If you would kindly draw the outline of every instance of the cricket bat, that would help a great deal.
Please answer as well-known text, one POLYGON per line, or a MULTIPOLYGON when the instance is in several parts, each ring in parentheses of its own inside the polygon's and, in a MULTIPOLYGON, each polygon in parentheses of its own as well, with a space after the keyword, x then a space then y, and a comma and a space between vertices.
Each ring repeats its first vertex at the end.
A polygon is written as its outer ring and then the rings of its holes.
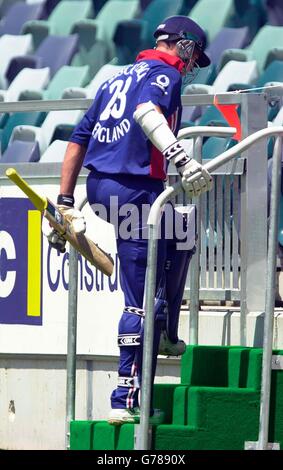
POLYGON ((6 176, 10 179, 23 191, 33 204, 47 219, 52 227, 64 238, 83 256, 94 266, 108 276, 112 275, 114 262, 111 256, 103 251, 100 247, 83 234, 78 234, 73 231, 72 224, 68 217, 63 215, 55 204, 54 204, 47 198, 40 195, 34 191, 31 187, 17 172, 13 167, 6 170, 6 176))

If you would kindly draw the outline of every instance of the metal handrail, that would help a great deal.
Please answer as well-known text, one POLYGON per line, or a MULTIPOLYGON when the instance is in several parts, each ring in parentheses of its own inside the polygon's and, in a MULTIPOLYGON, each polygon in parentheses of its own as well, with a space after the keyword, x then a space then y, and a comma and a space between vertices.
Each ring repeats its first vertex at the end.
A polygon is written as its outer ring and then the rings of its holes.
POLYGON ((270 208, 270 219, 268 241, 267 274, 264 327, 263 342, 262 376, 261 383, 260 417, 259 424, 259 436, 257 446, 258 450, 268 450, 268 439, 269 417, 272 359, 273 334, 275 295, 276 260, 277 256, 277 239, 279 220, 279 210, 280 194, 281 172, 282 139, 277 137, 275 143, 273 155, 272 182, 270 208))
MULTIPOLYGON (((145 288, 145 309, 146 313, 144 327, 143 365, 142 370, 141 401, 141 413, 138 438, 137 443, 137 449, 142 450, 149 450, 149 422, 151 395, 151 379, 154 323, 154 304, 156 277, 157 247, 158 233, 158 227, 160 219, 161 209, 166 202, 182 191, 182 184, 179 182, 168 188, 160 194, 153 204, 150 211, 148 219, 149 233, 146 277, 145 288)), ((205 164, 205 168, 211 172, 215 170, 250 147, 261 139, 271 136, 283 136, 283 127, 278 126, 260 130, 248 136, 242 141, 205 164)), ((265 377, 262 383, 268 384, 268 380, 267 376, 270 372, 271 365, 269 368, 263 366, 265 377)), ((270 351, 266 351, 263 355, 263 359, 264 363, 269 361, 270 351)), ((270 309, 272 302, 265 306, 269 309, 265 316, 271 316, 270 309)), ((262 426, 266 429, 266 421, 262 426)), ((261 431, 266 435, 266 430, 261 431)), ((265 398, 268 394, 264 393, 265 398)), ((266 441, 266 437, 262 440, 266 441)))

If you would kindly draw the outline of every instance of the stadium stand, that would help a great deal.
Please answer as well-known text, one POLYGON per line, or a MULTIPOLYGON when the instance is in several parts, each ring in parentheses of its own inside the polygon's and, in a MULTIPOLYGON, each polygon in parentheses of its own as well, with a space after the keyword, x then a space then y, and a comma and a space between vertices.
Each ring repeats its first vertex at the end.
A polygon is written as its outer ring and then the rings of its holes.
POLYGON ((240 76, 243 84, 251 84, 258 78, 257 62, 253 60, 245 62, 239 62, 231 60, 222 68, 212 85, 203 84, 199 84, 195 83, 187 86, 185 90, 185 94, 194 93, 208 93, 215 94, 227 91, 231 85, 235 82, 235 77, 240 76))
POLYGON ((20 97, 21 93, 30 88, 32 88, 37 91, 42 89, 46 87, 49 81, 50 77, 50 70, 48 66, 44 68, 38 69, 24 68, 15 78, 10 84, 9 88, 6 90, 0 90, 0 100, 5 101, 17 101, 20 97))
POLYGON ((283 24, 283 14, 282 1, 280 0, 266 0, 264 5, 266 10, 267 20, 268 24, 276 26, 282 26, 283 24))
POLYGON ((28 4, 19 2, 21 3, 16 3, 10 6, 10 8, 6 11, 5 16, 1 17, 0 30, 0 35, 6 34, 10 34, 17 35, 22 33, 23 27, 26 22, 30 20, 37 20, 41 18, 43 14, 43 4, 28 4))
MULTIPOLYGON (((65 65, 69 65, 77 50, 78 44, 78 35, 60 36, 56 36, 50 35, 44 40, 32 55, 16 55, 10 60, 9 67, 6 73, 7 80, 11 82, 20 71, 26 67, 34 68, 49 67, 51 77, 65 65), (54 50, 56 50, 56 54, 54 54, 54 50)), ((25 35, 21 37, 29 37, 32 35, 25 35)))
POLYGON ((249 46, 244 49, 228 49, 223 53, 221 61, 221 66, 224 66, 227 61, 232 60, 238 60, 242 61, 255 59, 257 62, 258 68, 261 73, 266 66, 270 61, 283 56, 283 31, 282 27, 278 26, 264 25, 259 31, 249 46))
POLYGON ((265 0, 234 0, 234 12, 231 17, 227 24, 232 27, 235 28, 246 26, 248 27, 248 41, 250 42, 254 37, 262 26, 266 23, 267 18, 265 9, 263 4, 265 0))
POLYGON ((214 39, 214 38, 221 28, 225 26, 228 20, 232 14, 234 5, 233 0, 199 0, 196 4, 192 9, 189 16, 195 21, 202 26, 202 27, 207 33, 209 42, 214 39), (214 11, 218 13, 212 16, 211 12, 214 11))
POLYGON ((0 48, 1 52, 0 71, 0 84, 1 88, 6 88, 8 84, 7 77, 8 70, 12 59, 16 57, 21 54, 26 54, 32 51, 32 37, 30 34, 21 36, 6 34, 0 37, 0 48))
POLYGON ((49 35, 60 35, 65 36, 71 34, 74 24, 80 20, 86 18, 93 16, 92 4, 90 0, 83 0, 77 1, 73 0, 63 0, 56 5, 46 20, 35 20, 26 22, 23 28, 23 33, 31 33, 33 37, 34 47, 38 47, 41 42, 49 35))
MULTIPOLYGON (((135 60, 138 50, 154 46, 153 31, 164 17, 177 14, 187 15, 199 23, 208 33, 207 53, 211 58, 211 65, 200 71, 189 86, 184 86, 183 94, 224 93, 235 90, 252 90, 272 85, 283 86, 283 0, 0 0, 0 101, 69 99, 76 98, 94 98, 100 85, 135 60)), ((166 422, 153 431, 153 449, 162 449, 242 449, 244 439, 256 440, 260 402, 259 396, 262 352, 259 348, 190 345, 181 362, 181 382, 177 384, 159 384, 154 386, 154 406, 166 409, 166 422)), ((0 163, 20 163, 29 162, 34 164, 62 162, 68 139, 84 111, 64 111, 7 113, 0 115, 0 163)), ((71 425, 71 449, 132 449, 134 445, 134 425, 124 425, 114 430, 104 421, 73 421, 71 425)), ((271 432, 282 445, 283 406, 282 401, 283 384, 281 370, 272 370, 273 400, 270 423, 271 432)), ((205 108, 185 107, 182 117, 182 125, 229 125, 215 105, 205 108)), ((210 159, 225 151, 236 143, 230 138, 211 137, 203 140, 202 158, 210 159)), ((269 104, 268 117, 271 125, 283 125, 283 107, 281 101, 269 104)), ((278 236, 278 248, 283 261, 283 185, 282 183, 278 236)), ((269 196, 272 164, 273 138, 268 143, 268 166, 269 196)), ((192 151, 192 141, 187 140, 185 144, 187 152, 192 151)))
POLYGON ((241 49, 247 45, 248 37, 248 26, 244 26, 238 28, 224 27, 220 30, 212 41, 211 41, 206 49, 206 53, 208 54, 210 58, 212 63, 218 67, 220 63, 221 56, 226 49, 230 49, 234 48, 241 49))

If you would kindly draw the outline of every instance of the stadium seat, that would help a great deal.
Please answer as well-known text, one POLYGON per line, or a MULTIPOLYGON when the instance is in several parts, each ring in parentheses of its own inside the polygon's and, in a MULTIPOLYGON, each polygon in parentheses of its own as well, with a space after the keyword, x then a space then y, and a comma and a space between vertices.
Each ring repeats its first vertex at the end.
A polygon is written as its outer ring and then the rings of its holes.
POLYGON ((6 15, 7 9, 8 11, 10 7, 11 8, 12 5, 19 2, 19 0, 0 0, 0 18, 2 18, 6 15))
POLYGON ((242 83, 247 84, 251 84, 255 82, 258 77, 257 62, 254 60, 246 62, 229 61, 221 70, 218 74, 213 84, 214 85, 198 84, 194 84, 188 85, 185 90, 185 94, 194 93, 208 93, 213 94, 222 93, 228 90, 230 86, 234 83, 237 77, 241 77, 242 83))
POLYGON ((86 65, 89 67, 89 81, 91 81, 98 71, 113 58, 113 51, 112 54, 107 42, 102 40, 95 40, 93 46, 89 49, 82 47, 79 50, 74 56, 72 60, 71 65, 77 66, 81 66, 86 65))
POLYGON ((219 155, 230 148, 235 144, 235 141, 230 138, 213 137, 209 137, 204 143, 203 145, 202 152, 202 158, 205 159, 211 159, 219 155))
POLYGON ((15 78, 11 83, 7 90, 0 90, 0 100, 5 101, 9 101, 13 102, 18 100, 22 92, 30 88, 34 90, 41 90, 46 87, 49 82, 50 77, 50 73, 49 66, 41 69, 36 69, 24 68, 15 78))
POLYGON ((70 64, 73 57, 77 50, 78 42, 78 35, 71 35, 69 36, 48 36, 40 45, 32 55, 22 55, 16 54, 10 62, 6 75, 6 76, 10 83, 18 73, 21 70, 26 67, 35 68, 50 67, 50 76, 53 77, 54 75, 62 66, 70 64))
POLYGON ((153 0, 139 0, 139 3, 141 12, 145 10, 147 7, 152 1, 153 0))
POLYGON ((48 100, 55 99, 60 99, 65 89, 72 86, 76 86, 81 87, 85 86, 88 82, 88 66, 83 66, 79 67, 66 65, 61 67, 53 78, 48 87, 43 93, 43 98, 48 100))
POLYGON ((155 42, 153 35, 154 31, 160 22, 166 17, 181 13, 183 2, 179 0, 173 2, 169 0, 152 0, 152 2, 148 4, 144 11, 141 12, 140 18, 136 18, 131 20, 123 20, 118 25, 113 39, 116 47, 116 51, 117 63, 120 65, 133 62, 137 54, 141 49, 145 49, 153 47, 155 42))
POLYGON ((54 140, 48 147, 41 157, 40 159, 40 163, 49 163, 54 162, 61 163, 63 160, 68 143, 67 141, 59 140, 54 140))
POLYGON ((57 126, 66 123, 75 125, 78 121, 80 116, 82 115, 82 111, 77 112, 72 110, 67 111, 55 111, 49 112, 47 116, 40 127, 25 125, 21 125, 14 128, 11 135, 10 141, 17 140, 22 140, 32 142, 38 142, 40 154, 41 155, 46 151, 48 147, 52 140, 53 135, 57 126))
POLYGON ((273 60, 283 57, 283 28, 279 26, 264 25, 259 31, 249 46, 244 49, 227 49, 223 54, 221 60, 221 66, 223 66, 230 60, 246 61, 255 59, 257 62, 259 73, 273 60))
POLYGON ((7 10, 5 15, 2 19, 0 25, 0 35, 7 34, 18 35, 22 33, 23 26, 27 21, 32 20, 36 20, 42 17, 43 9, 43 4, 29 4, 20 2, 14 4, 7 10))
POLYGON ((143 48, 149 47, 153 47, 155 45, 155 41, 153 37, 153 34, 156 28, 161 22, 165 18, 170 16, 179 14, 182 8, 183 0, 176 0, 173 2, 170 0, 153 0, 148 6, 143 13, 141 17, 142 23, 141 22, 143 36, 141 36, 141 42, 143 39, 143 48))
MULTIPOLYGON (((83 86, 87 83, 88 71, 88 66, 81 67, 63 66, 50 82, 46 90, 39 90, 34 88, 21 93, 21 99, 29 100, 34 99, 60 99, 65 88, 72 86, 83 86)), ((0 133, 2 149, 4 153, 14 129, 16 127, 21 128, 21 134, 18 132, 18 136, 23 134, 26 135, 25 132, 26 126, 34 126, 36 134, 37 127, 42 125, 46 118, 46 113, 37 112, 39 113, 16 113, 11 116, 6 123, 0 133)), ((81 114, 81 111, 66 111, 65 113, 61 111, 49 113, 49 117, 45 125, 48 131, 48 136, 47 143, 49 142, 56 126, 63 123, 72 124, 77 122, 81 114)), ((42 133, 39 129, 38 134, 42 133)), ((45 149, 46 145, 42 147, 45 149)), ((29 136, 31 135, 29 131, 29 136)))
POLYGON ((134 62, 141 45, 141 24, 140 20, 126 20, 119 22, 114 35, 113 39, 115 46, 115 54, 117 59, 117 63, 121 65, 124 64, 128 64, 134 62))
POLYGON ((199 1, 197 0, 184 0, 183 3, 182 10, 181 8, 180 14, 184 15, 188 15, 192 9, 196 4, 199 1))
POLYGON ((267 16, 267 20, 268 24, 275 26, 282 26, 283 24, 283 5, 282 0, 265 0, 265 7, 267 16))
POLYGON ((34 42, 34 47, 38 47, 41 42, 49 35, 59 35, 65 36, 70 34, 75 23, 81 19, 93 16, 92 4, 90 0, 63 0, 57 4, 47 20, 30 21, 26 22, 23 28, 23 32, 32 34, 34 42))
POLYGON ((211 42, 206 49, 206 52, 210 58, 212 63, 217 66, 220 62, 221 57, 223 53, 226 49, 237 48, 242 48, 247 45, 248 35, 248 26, 239 28, 223 27, 211 42))
MULTIPOLYGON (((216 78, 216 69, 215 65, 212 63, 206 67, 200 68, 199 67, 198 72, 194 78, 190 82, 190 84, 198 83, 203 84, 212 84, 213 82, 216 78)), ((186 84, 184 80, 184 89, 186 86, 186 84)))
POLYGON ((211 42, 215 37, 222 27, 226 26, 227 23, 233 12, 234 4, 233 0, 199 0, 190 12, 189 17, 198 23, 207 33, 208 38, 208 42, 211 42))
POLYGON ((93 8, 94 15, 98 15, 97 14, 108 0, 92 0, 93 8))
POLYGON ((283 61, 277 60, 275 60, 269 64, 259 77, 255 84, 256 87, 261 87, 267 84, 267 83, 276 82, 283 82, 283 61))
POLYGON ((6 34, 0 37, 1 60, 0 63, 0 87, 3 89, 7 88, 8 83, 6 79, 7 72, 11 62, 13 58, 17 57, 18 55, 30 53, 32 50, 32 36, 28 34, 23 36, 6 34))
MULTIPOLYGON (((61 0, 42 0, 43 6, 43 10, 42 14, 41 19, 48 19, 48 18, 53 10, 56 6, 61 0)), ((28 3, 34 0, 25 0, 28 2, 28 3)), ((33 1, 37 2, 36 1, 36 0, 33 1)))
POLYGON ((65 89, 73 86, 76 87, 83 87, 88 81, 88 66, 77 67, 73 66, 64 66, 60 68, 60 69, 50 81, 47 88, 44 90, 27 89, 21 93, 21 100, 39 100, 41 99, 52 100, 60 99, 65 89))
MULTIPOLYGON (((33 125, 21 125, 14 127, 11 136, 11 140, 17 140, 38 141, 41 155, 46 150, 58 125, 73 125, 77 123, 83 111, 70 110, 68 111, 55 111, 49 112, 39 128, 33 125)), ((63 91, 65 87, 73 85, 82 86, 85 84, 85 78, 88 74, 87 66, 83 67, 77 67, 65 66, 60 69, 52 81, 44 94, 44 98, 51 99, 58 99, 64 96, 63 91)), ((38 92, 34 92, 32 96, 33 99, 39 99, 38 92)))
POLYGON ((3 127, 0 131, 1 145, 1 149, 2 153, 4 153, 8 145, 14 128, 20 125, 27 125, 40 126, 45 118, 47 113, 37 112, 17 112, 19 113, 14 113, 10 115, 6 115, 7 117, 5 124, 1 127, 3 127))
POLYGON ((234 28, 240 28, 238 27, 248 26, 248 42, 250 43, 253 39, 259 30, 266 22, 267 17, 263 4, 265 0, 234 0, 234 13, 228 22, 228 25, 234 28))
POLYGON ((80 39, 80 47, 84 47, 88 51, 93 45, 95 40, 99 39, 105 41, 108 45, 109 48, 113 47, 112 43, 114 34, 119 21, 133 18, 138 13, 138 0, 109 0, 103 6, 97 15, 95 19, 86 19, 78 20, 74 26, 73 31, 79 35, 80 39))
POLYGON ((40 157, 38 142, 28 142, 18 140, 11 142, 7 149, 0 159, 0 163, 17 163, 34 162, 38 162, 40 157))
POLYGON ((228 124, 226 120, 220 112, 215 106, 209 106, 205 109, 203 109, 203 113, 200 118, 197 124, 201 126, 212 125, 210 126, 219 125, 224 126, 228 126, 228 124))

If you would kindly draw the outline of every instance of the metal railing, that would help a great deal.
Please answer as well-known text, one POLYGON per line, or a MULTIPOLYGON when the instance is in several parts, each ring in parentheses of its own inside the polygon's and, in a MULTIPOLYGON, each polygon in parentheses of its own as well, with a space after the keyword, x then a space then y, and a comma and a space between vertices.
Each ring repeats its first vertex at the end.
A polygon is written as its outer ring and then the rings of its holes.
MULTIPOLYGON (((241 178, 241 205, 244 209, 241 213, 241 226, 245 235, 241 241, 242 262, 241 267, 241 278, 244 282, 240 292, 242 308, 245 308, 246 312, 255 311, 264 311, 263 281, 266 277, 266 255, 265 250, 267 239, 267 218, 262 211, 266 211, 267 184, 265 176, 267 171, 266 150, 264 143, 259 143, 253 147, 252 155, 249 155, 249 149, 243 154, 243 158, 249 157, 247 161, 248 169, 241 178), (255 189, 261 187, 261 192, 255 198, 255 189), (250 236, 254 231, 254 237, 250 236), (253 230, 256 225, 257 231, 253 230)), ((244 137, 267 126, 266 110, 269 99, 278 100, 282 94, 282 89, 275 89, 268 93, 241 93, 226 93, 217 95, 219 104, 239 104, 241 108, 241 121, 244 137)), ((92 99, 67 99, 63 100, 40 100, 0 103, 0 113, 7 112, 48 111, 73 110, 87 110, 92 103, 92 99)), ((237 289, 231 289, 225 285, 221 289, 215 285, 211 287, 204 284, 204 278, 202 274, 201 281, 201 293, 206 295, 207 300, 211 296, 222 299, 223 297, 236 294, 237 298, 239 294, 237 289)), ((16 168, 25 167, 25 177, 37 175, 53 172, 53 168, 59 167, 58 163, 50 164, 45 162, 38 165, 29 163, 20 165, 16 164, 16 168)), ((182 95, 182 106, 208 106, 214 104, 214 95, 182 95)), ((0 180, 5 171, 5 164, 0 165, 0 180)), ((185 291, 185 295, 189 295, 188 285, 185 291)), ((205 262, 203 256, 200 262, 205 262)))
MULTIPOLYGON (((75 419, 76 384, 76 375, 77 333, 77 309, 78 287, 78 251, 70 244, 69 251, 69 279, 68 302, 68 320, 67 343, 67 354, 66 373, 67 377, 66 382, 66 406, 65 429, 65 447, 68 451, 70 448, 70 422, 75 419)), ((87 202, 87 198, 84 198, 76 207, 81 211, 87 202)))
MULTIPOLYGON (((272 211, 269 238, 269 249, 270 253, 268 267, 267 292, 265 292, 266 301, 265 314, 265 332, 263 362, 260 422, 260 436, 258 448, 266 448, 267 442, 270 388, 273 324, 273 312, 275 301, 274 278, 274 272, 276 264, 276 252, 275 247, 277 231, 276 227, 278 216, 279 186, 279 176, 275 173, 279 167, 281 155, 281 138, 283 134, 283 127, 274 127, 261 130, 247 137, 232 148, 205 164, 206 169, 211 172, 228 161, 240 154, 264 138, 270 136, 278 136, 275 148, 275 157, 276 163, 273 169, 273 182, 272 211)), ((151 380, 154 324, 154 310, 156 275, 158 228, 161 210, 165 203, 182 191, 182 183, 178 183, 167 188, 156 200, 152 206, 148 219, 149 235, 147 265, 145 288, 145 309, 143 359, 141 393, 141 415, 136 448, 141 451, 150 449, 149 438, 149 421, 151 397, 151 380)), ((241 328, 245 327, 245 319, 241 318, 241 328)), ((242 337, 245 335, 242 330, 242 337)), ((197 321, 193 321, 196 326, 197 321)))
MULTIPOLYGON (((246 210, 241 212, 241 225, 245 238, 241 240, 241 251, 243 258, 243 262, 241 266, 241 310, 241 343, 245 342, 245 320, 247 312, 252 310, 263 311, 264 295, 262 280, 266 278, 266 253, 265 255, 267 220, 264 213, 258 218, 258 214, 266 204, 266 186, 265 182, 266 168, 265 158, 266 152, 264 144, 260 144, 260 139, 254 140, 247 138, 240 144, 243 155, 247 162, 247 171, 243 179, 243 192, 242 197, 246 210), (255 189, 262 185, 263 189, 259 196, 255 196, 255 189), (241 145, 244 141, 247 145, 244 149, 241 145), (253 239, 249 236, 254 233, 253 239)), ((69 448, 69 431, 70 421, 75 418, 76 343, 76 334, 77 284, 76 280, 77 260, 77 253, 70 251, 70 281, 68 309, 68 341, 67 376, 66 433, 66 447, 69 448)), ((218 95, 218 100, 220 104, 238 103, 241 107, 241 120, 244 137, 259 129, 265 128, 267 124, 266 113, 268 94, 247 94, 228 94, 218 95)), ((35 111, 85 110, 92 104, 92 100, 84 99, 70 99, 51 101, 26 101, 10 103, 0 103, 0 113, 35 111)), ((48 167, 48 175, 55 174, 59 176, 59 164, 43 164, 39 165, 31 163, 29 164, 16 164, 16 168, 24 168, 24 176, 34 178, 46 178, 46 170, 48 167)), ((142 400, 139 448, 147 448, 148 414, 148 409, 144 400, 148 399, 143 391, 146 383, 145 379, 142 390, 142 400)), ((182 96, 182 105, 187 106, 205 106, 214 104, 214 95, 194 95, 192 96, 182 96)), ((195 312, 199 303, 198 292, 198 285, 199 279, 194 273, 191 280, 191 306, 195 305, 195 312)), ((197 334, 198 326, 198 312, 190 317, 191 332, 190 342, 194 342, 197 334)), ((222 155, 228 162, 233 156, 236 150, 238 154, 241 150, 236 146, 222 155)), ((167 199, 179 194, 180 188, 177 184, 166 193, 167 199)), ((200 155, 202 142, 199 137, 195 136, 195 156, 200 155)), ((148 359, 150 348, 150 341, 144 349, 144 364, 149 363, 148 359)), ((273 305, 273 292, 266 305, 266 313, 273 305)), ((7 165, 3 164, 0 167, 0 180, 4 179, 5 170, 7 165)), ((263 134, 267 137, 278 132, 278 128, 274 128, 263 134)), ((270 339, 265 325, 265 343, 270 345, 270 339)), ((145 325, 148 331, 151 315, 147 314, 145 325)), ((271 368, 265 366, 262 377, 266 377, 271 368)), ((264 362, 269 367, 269 356, 264 355, 264 362)), ((147 302, 149 309, 153 299, 148 297, 147 302)), ((156 249, 154 242, 148 254, 156 249)), ((266 430, 266 419, 260 427, 266 430)), ((150 277, 154 278, 154 267, 150 277)), ((277 94, 282 97, 282 89, 277 94)), ((150 281, 147 275, 147 287, 150 281)), ((266 406, 266 397, 262 401, 266 406)), ((147 331, 145 338, 149 340, 147 331)), ((268 266, 269 273, 272 267, 268 266)), ((219 161, 217 157, 213 162, 219 161)), ((277 91, 273 90, 276 97, 277 91)), ((142 376, 147 377, 147 372, 142 376)), ((194 259, 198 259, 199 253, 194 259)), ((198 267, 197 262, 193 261, 198 267)))
MULTIPOLYGON (((198 321, 198 315, 200 299, 200 285, 204 286, 206 282, 207 261, 206 252, 206 246, 207 234, 206 230, 208 214, 207 193, 198 198, 194 198, 192 202, 196 207, 196 228, 200 232, 201 248, 199 243, 196 244, 196 251, 190 263, 190 276, 189 280, 190 286, 190 307, 189 330, 189 343, 197 343, 198 321)), ((227 127, 197 126, 193 129, 189 128, 181 129, 178 135, 178 140, 194 137, 193 148, 193 153, 194 159, 200 163, 202 162, 202 145, 204 136, 231 137, 235 134, 236 129, 227 127)), ((217 284, 222 286, 222 256, 222 228, 223 224, 219 221, 222 219, 222 206, 217 216, 218 226, 217 261, 217 284)), ((214 220, 216 216, 215 205, 209 202, 209 228, 213 234, 209 233, 209 254, 214 253, 215 248, 214 239, 214 220)), ((218 180, 216 185, 219 196, 218 200, 223 204, 222 181, 222 177, 215 176, 218 180)), ((214 285, 214 260, 209 260, 209 277, 209 281, 214 285)), ((230 278, 230 257, 228 270, 227 267, 228 261, 225 265, 225 272, 229 272, 230 278)), ((209 200, 214 198, 214 186, 209 200)), ((230 237, 226 237, 227 245, 230 237)))

